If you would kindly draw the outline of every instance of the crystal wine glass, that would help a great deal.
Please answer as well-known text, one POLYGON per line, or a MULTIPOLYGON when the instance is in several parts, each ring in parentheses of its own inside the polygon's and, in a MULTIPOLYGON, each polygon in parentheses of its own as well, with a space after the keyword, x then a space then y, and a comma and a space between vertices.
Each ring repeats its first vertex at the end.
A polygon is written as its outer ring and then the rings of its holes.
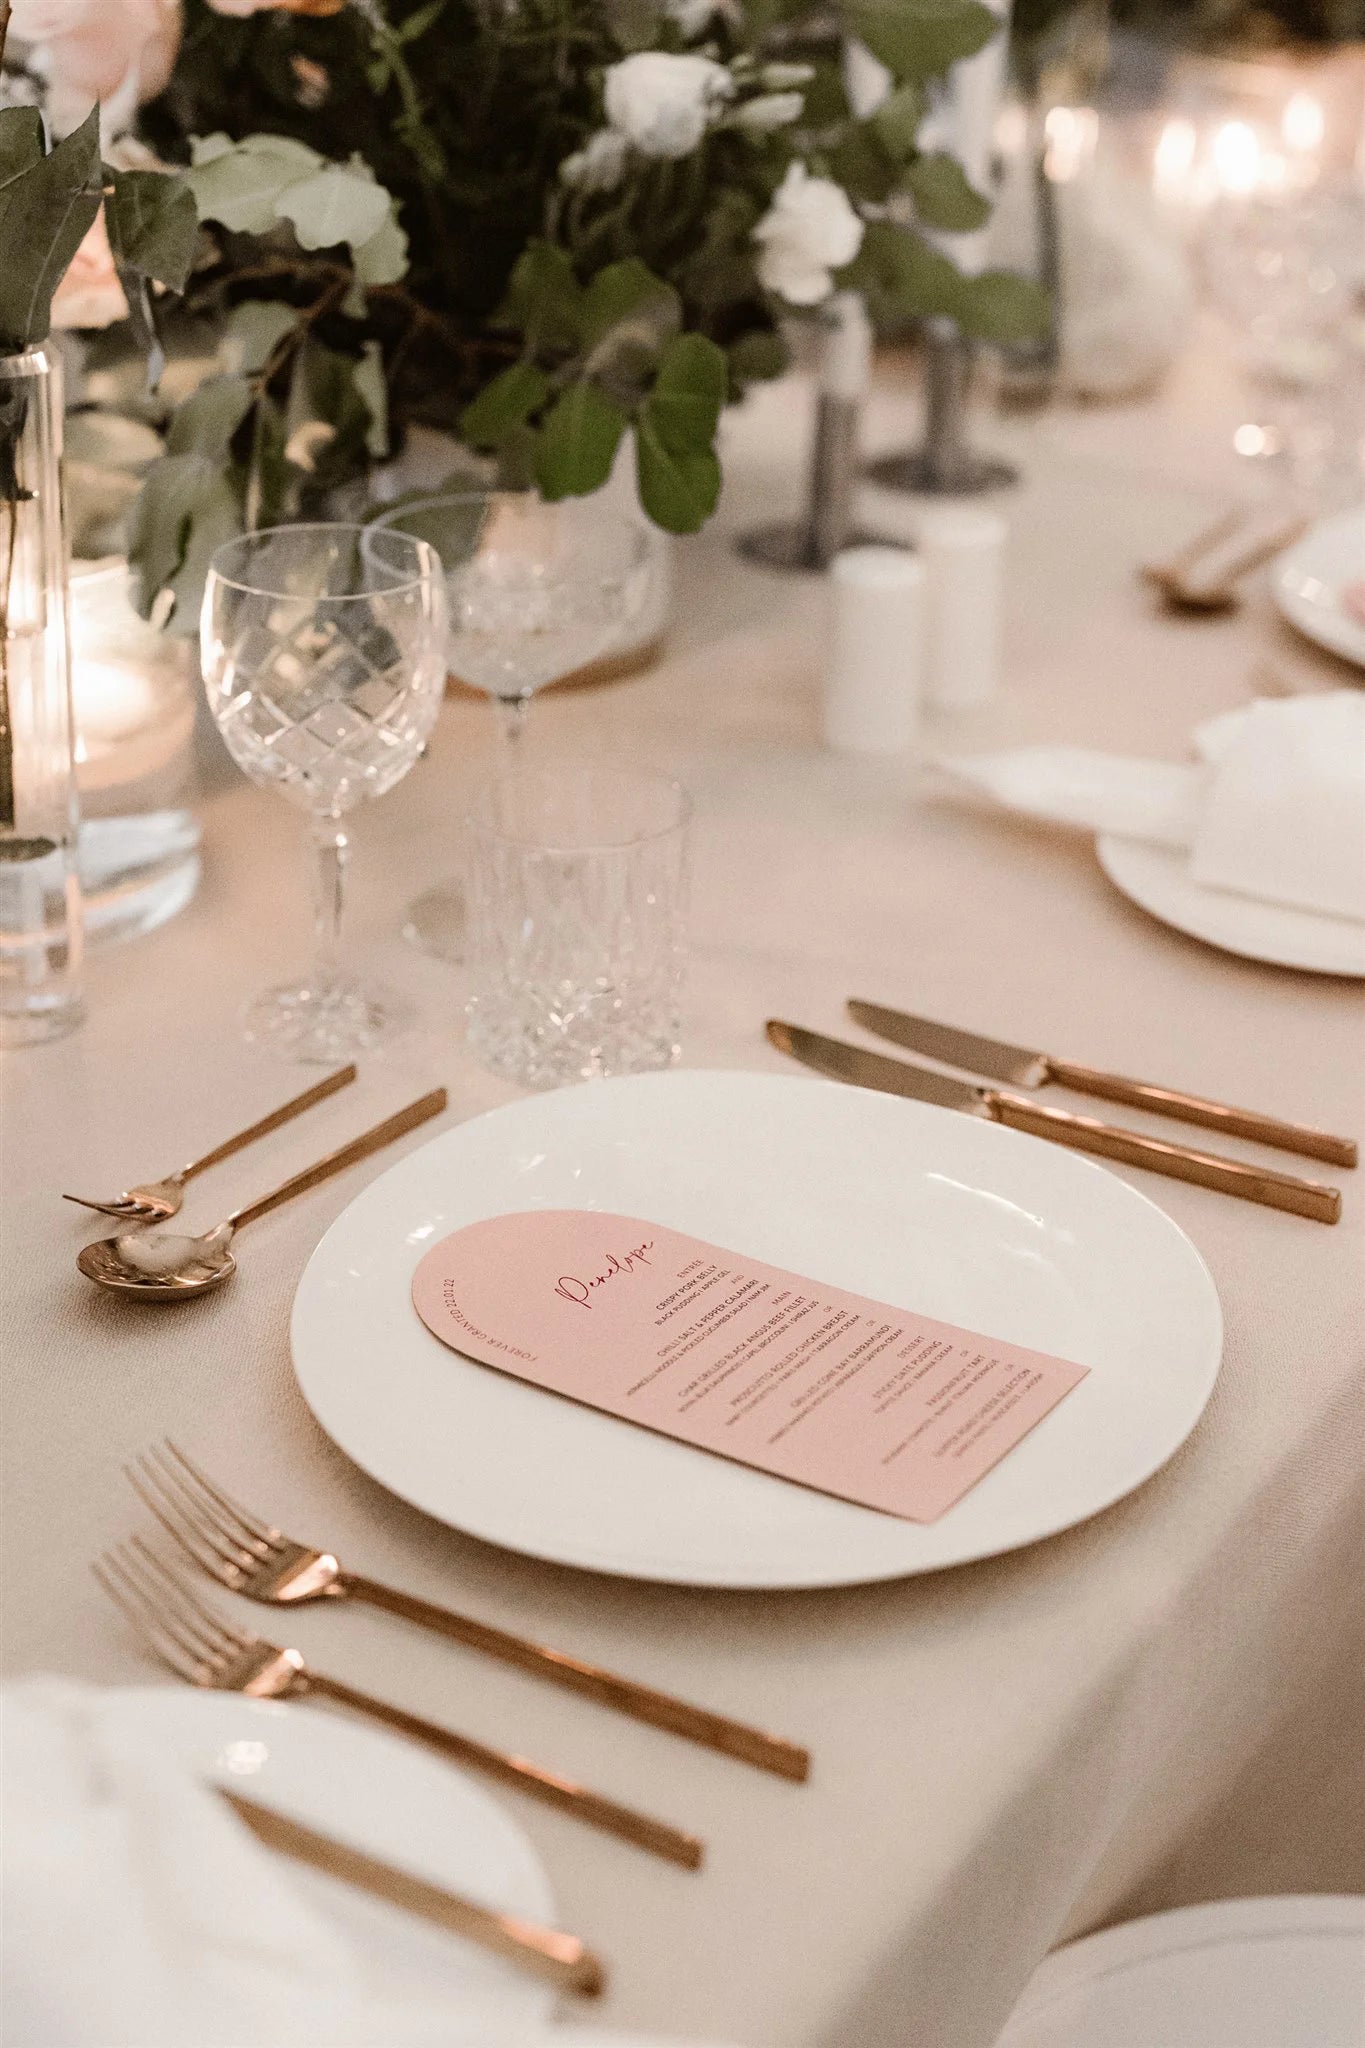
POLYGON ((315 860, 316 958, 306 980, 259 995, 247 1011, 247 1032, 305 1061, 333 1063, 372 1046, 399 1020, 392 1004, 342 971, 339 945, 348 839, 344 819, 355 806, 389 791, 415 764, 440 710, 446 673, 446 597, 440 564, 431 546, 409 534, 336 524, 302 524, 251 533, 218 549, 210 566, 201 619, 202 665, 210 709, 233 759, 255 783, 274 786, 309 815, 315 860))
MULTIPOLYGON (((533 493, 489 489, 432 495, 398 505, 375 521, 375 531, 412 535, 429 543, 440 557, 449 603, 448 662, 457 680, 485 692, 497 706, 507 767, 516 758, 530 700, 540 689, 569 675, 604 653, 643 611, 648 596, 651 556, 649 540, 638 522, 589 498, 549 503, 533 493)), ((464 896, 454 881, 428 891, 409 906, 405 934, 438 957, 456 962, 463 956, 464 896)))

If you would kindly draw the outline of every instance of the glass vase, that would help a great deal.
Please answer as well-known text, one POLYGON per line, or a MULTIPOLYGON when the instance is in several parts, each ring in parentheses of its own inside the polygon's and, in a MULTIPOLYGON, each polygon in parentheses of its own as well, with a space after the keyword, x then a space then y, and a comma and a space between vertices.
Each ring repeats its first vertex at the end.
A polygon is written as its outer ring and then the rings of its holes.
POLYGON ((62 394, 59 358, 48 347, 0 357, 0 1045, 30 1044, 70 1030, 80 1019, 81 918, 77 862, 78 823, 71 693, 66 554, 61 495, 62 394))

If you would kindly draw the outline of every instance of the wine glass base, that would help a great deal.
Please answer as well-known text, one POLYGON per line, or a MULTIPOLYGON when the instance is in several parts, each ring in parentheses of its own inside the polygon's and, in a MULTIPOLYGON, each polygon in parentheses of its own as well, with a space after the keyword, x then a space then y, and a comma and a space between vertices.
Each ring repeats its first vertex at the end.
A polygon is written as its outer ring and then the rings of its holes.
POLYGON ((334 1065, 374 1048, 409 1027, 413 1016, 411 1006, 388 991, 344 981, 320 986, 280 986, 261 993, 243 1011, 243 1025, 246 1038, 299 1062, 334 1065))
POLYGON ((456 883, 440 884, 416 898, 408 905, 402 930, 403 938, 422 951, 449 964, 459 965, 464 962, 466 951, 467 912, 464 893, 456 883))

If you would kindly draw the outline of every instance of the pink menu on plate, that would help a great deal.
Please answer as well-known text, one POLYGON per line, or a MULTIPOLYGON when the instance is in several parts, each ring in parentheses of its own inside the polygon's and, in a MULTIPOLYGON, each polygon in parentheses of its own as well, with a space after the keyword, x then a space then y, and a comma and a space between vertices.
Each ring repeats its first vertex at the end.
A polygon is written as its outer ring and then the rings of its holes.
POLYGON ((492 1217, 455 1232, 425 1254, 413 1279, 417 1314, 442 1341, 468 1357, 637 1424, 795 1482, 908 1520, 930 1522, 954 1504, 1087 1375, 1085 1367, 961 1329, 776 1268, 653 1223, 599 1211, 539 1210, 492 1217))

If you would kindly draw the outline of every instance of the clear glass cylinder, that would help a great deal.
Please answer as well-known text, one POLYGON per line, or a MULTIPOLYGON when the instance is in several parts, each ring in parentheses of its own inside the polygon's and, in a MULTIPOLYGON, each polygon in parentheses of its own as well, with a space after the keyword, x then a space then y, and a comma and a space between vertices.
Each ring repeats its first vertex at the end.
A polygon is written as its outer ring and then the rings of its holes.
POLYGON ((0 1044, 26 1044, 58 1035, 80 1021, 81 918, 77 860, 78 819, 71 691, 66 552, 61 493, 62 390, 59 359, 48 347, 0 357, 0 1044))

